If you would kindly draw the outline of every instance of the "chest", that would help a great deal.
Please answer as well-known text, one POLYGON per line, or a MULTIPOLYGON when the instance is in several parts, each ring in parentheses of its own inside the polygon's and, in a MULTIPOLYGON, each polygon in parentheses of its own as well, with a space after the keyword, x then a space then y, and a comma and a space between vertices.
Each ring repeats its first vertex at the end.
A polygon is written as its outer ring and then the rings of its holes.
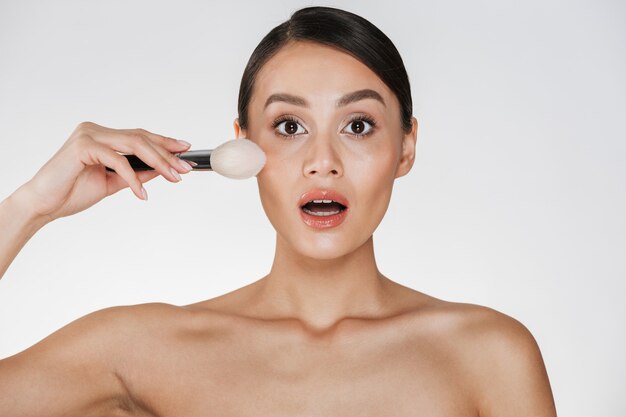
POLYGON ((356 338, 340 344, 326 343, 310 343, 292 339, 264 339, 260 336, 255 338, 225 339, 211 346, 188 344, 174 351, 166 352, 145 364, 148 372, 136 375, 133 384, 136 395, 153 415, 165 417, 169 416, 208 417, 270 416, 274 417, 355 416, 476 416, 465 382, 457 370, 455 360, 433 344, 421 343, 399 337, 394 339, 356 338))

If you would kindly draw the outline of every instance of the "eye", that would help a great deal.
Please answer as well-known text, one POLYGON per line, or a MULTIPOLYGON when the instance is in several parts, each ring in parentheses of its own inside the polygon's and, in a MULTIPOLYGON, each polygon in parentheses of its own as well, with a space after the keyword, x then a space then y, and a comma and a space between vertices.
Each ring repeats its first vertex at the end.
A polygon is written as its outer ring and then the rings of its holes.
POLYGON ((374 120, 364 115, 360 115, 353 118, 349 121, 347 125, 341 133, 347 133, 358 137, 367 135, 371 133, 374 128, 376 124, 374 120))
POLYGON ((273 126, 277 133, 283 136, 292 137, 301 134, 307 133, 306 129, 292 116, 283 116, 274 121, 273 126))

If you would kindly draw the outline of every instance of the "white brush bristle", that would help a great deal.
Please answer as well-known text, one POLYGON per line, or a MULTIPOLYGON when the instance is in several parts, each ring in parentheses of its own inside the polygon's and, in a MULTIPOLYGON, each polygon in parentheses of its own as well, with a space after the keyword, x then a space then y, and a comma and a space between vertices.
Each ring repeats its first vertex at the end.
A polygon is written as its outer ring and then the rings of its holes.
POLYGON ((215 148, 211 153, 211 168, 216 172, 228 178, 235 179, 244 179, 249 178, 258 174, 265 164, 266 160, 265 154, 257 144, 248 139, 242 138, 227 141, 215 148))

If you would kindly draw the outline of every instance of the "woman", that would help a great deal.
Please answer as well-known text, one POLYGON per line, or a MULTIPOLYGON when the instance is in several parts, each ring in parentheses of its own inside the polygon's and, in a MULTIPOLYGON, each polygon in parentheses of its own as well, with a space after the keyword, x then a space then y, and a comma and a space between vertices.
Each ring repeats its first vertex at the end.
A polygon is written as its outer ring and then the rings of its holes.
MULTIPOLYGON (((396 283, 378 271, 373 250, 373 234, 389 205, 394 179, 409 173, 414 161, 418 121, 412 115, 410 86, 402 60, 390 40, 367 20, 339 9, 315 7, 296 11, 290 20, 273 29, 254 51, 242 78, 235 134, 255 141, 266 152, 267 162, 257 178, 262 205, 277 233, 275 255, 270 273, 254 283, 217 298, 182 307, 156 303, 100 310, 73 322, 27 350, 0 362, 0 415, 39 416, 43 415, 266 416, 286 415, 459 416, 556 416, 550 387, 540 351, 528 330, 516 320, 489 308, 440 300, 396 283)), ((139 198, 147 199, 142 183, 160 175, 175 183, 192 168, 172 155, 189 149, 189 144, 142 130, 117 130, 83 122, 37 174, 0 204, 0 275, 4 272, 28 239, 48 222, 83 210, 128 185, 139 198), (135 154, 156 170, 135 173, 119 152, 135 154)))

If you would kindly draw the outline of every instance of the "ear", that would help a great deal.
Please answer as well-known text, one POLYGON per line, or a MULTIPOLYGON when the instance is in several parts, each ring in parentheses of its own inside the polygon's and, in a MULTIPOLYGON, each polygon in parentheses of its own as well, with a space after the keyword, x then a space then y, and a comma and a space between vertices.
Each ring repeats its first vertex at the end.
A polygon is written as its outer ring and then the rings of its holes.
POLYGON ((233 125, 235 133, 236 138, 247 138, 246 131, 242 129, 241 129, 238 118, 237 117, 234 121, 233 125))
POLYGON ((401 177, 407 174, 412 167, 415 159, 415 152, 417 135, 418 123, 416 118, 412 116, 411 122, 412 126, 411 131, 403 135, 402 148, 402 152, 395 178, 401 177))

